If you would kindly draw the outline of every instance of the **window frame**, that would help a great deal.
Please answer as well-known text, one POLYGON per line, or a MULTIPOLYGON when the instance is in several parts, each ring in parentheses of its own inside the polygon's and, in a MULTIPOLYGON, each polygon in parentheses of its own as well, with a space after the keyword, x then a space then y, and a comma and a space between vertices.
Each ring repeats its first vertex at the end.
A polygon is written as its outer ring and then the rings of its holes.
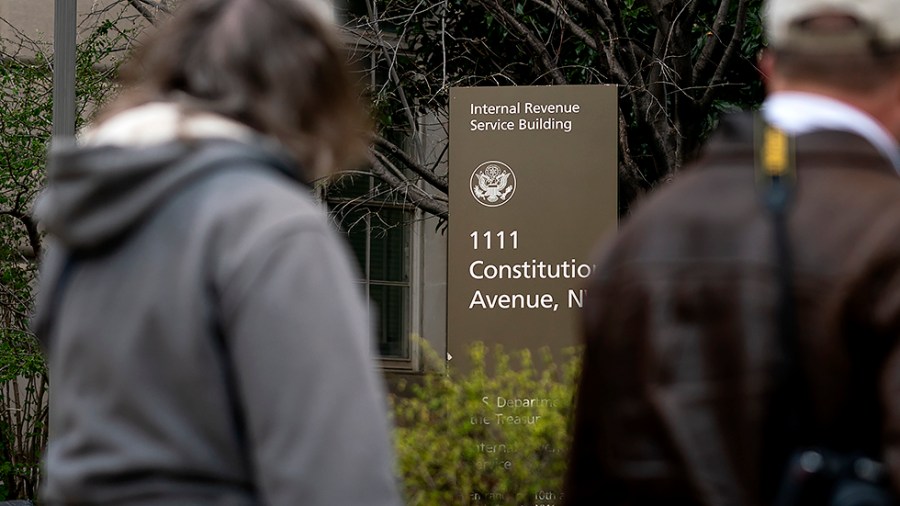
MULTIPOLYGON (((373 346, 380 368, 387 371, 408 372, 418 371, 420 367, 420 349, 417 337, 421 335, 423 313, 422 309, 423 249, 422 211, 407 203, 373 199, 365 196, 334 196, 327 191, 331 183, 317 185, 317 196, 328 215, 345 241, 349 240, 349 231, 345 230, 336 214, 341 211, 332 211, 332 207, 339 207, 343 205, 354 205, 376 213, 379 208, 401 211, 409 220, 403 220, 402 226, 406 227, 405 235, 407 255, 405 264, 407 281, 373 281, 370 277, 370 272, 360 272, 362 277, 357 280, 364 288, 368 312, 372 310, 375 303, 370 294, 370 286, 400 286, 408 289, 401 317, 405 331, 400 337, 407 356, 393 356, 381 355, 377 345, 380 329, 373 325, 372 329, 373 346)), ((369 268, 372 252, 372 228, 368 214, 365 225, 366 231, 365 258, 362 263, 351 248, 350 253, 356 261, 369 268)), ((375 308, 377 313, 369 313, 373 324, 377 321, 371 315, 380 316, 382 308, 375 308)), ((377 180, 376 176, 364 172, 360 176, 377 180)), ((339 178, 343 174, 338 174, 334 177, 339 178)))

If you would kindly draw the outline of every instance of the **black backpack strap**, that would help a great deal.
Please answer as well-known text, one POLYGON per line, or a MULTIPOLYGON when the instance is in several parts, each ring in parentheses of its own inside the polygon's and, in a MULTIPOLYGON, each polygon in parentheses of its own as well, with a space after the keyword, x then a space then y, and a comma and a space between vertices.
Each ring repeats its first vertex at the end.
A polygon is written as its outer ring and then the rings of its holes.
POLYGON ((795 193, 796 177, 796 162, 795 141, 793 137, 757 118, 756 127, 756 155, 755 166, 757 181, 764 204, 771 218, 778 279, 778 302, 776 318, 778 342, 784 352, 780 370, 781 379, 785 380, 788 392, 793 398, 787 405, 788 411, 795 419, 790 422, 797 437, 804 419, 811 416, 810 388, 801 367, 794 289, 794 265, 787 220, 790 207, 795 193))
POLYGON ((774 386, 764 421, 762 465, 761 469, 763 500, 770 503, 778 493, 792 452, 804 438, 803 429, 812 416, 812 403, 806 377, 801 367, 794 290, 794 265, 787 220, 796 185, 796 155, 793 137, 765 122, 757 115, 754 125, 755 158, 754 162, 756 182, 764 206, 772 222, 773 243, 777 266, 776 342, 782 355, 776 364, 774 386))

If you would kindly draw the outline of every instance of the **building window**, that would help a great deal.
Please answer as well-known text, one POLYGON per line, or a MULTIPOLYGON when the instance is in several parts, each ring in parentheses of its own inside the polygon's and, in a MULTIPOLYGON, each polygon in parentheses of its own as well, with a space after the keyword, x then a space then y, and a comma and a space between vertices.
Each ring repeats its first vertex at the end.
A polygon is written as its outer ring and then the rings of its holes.
POLYGON ((370 0, 346 0, 347 11, 353 16, 360 17, 368 17, 368 9, 367 2, 370 0))
POLYGON ((410 359, 409 340, 411 329, 411 226, 414 215, 413 211, 400 202, 394 202, 372 176, 361 174, 344 174, 325 186, 324 195, 330 214, 347 236, 351 248, 358 262, 361 278, 375 325, 378 352, 383 358, 405 360, 410 359))

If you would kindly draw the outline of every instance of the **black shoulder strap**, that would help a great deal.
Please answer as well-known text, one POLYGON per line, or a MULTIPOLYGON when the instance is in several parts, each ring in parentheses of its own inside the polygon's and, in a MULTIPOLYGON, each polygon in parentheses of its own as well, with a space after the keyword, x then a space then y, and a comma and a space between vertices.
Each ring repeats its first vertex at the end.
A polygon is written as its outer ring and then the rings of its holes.
POLYGON ((778 296, 777 329, 778 337, 784 353, 784 368, 794 393, 807 400, 809 388, 806 384, 805 375, 801 373, 794 291, 793 261, 787 222, 788 211, 794 195, 796 179, 796 163, 795 142, 793 138, 775 127, 758 119, 755 136, 756 148, 756 158, 755 163, 757 182, 766 207, 772 220, 773 238, 778 269, 778 296))
POLYGON ((811 391, 801 365, 794 291, 794 267, 787 220, 789 210, 795 193, 796 177, 795 141, 793 137, 765 122, 757 115, 754 129, 756 182, 765 207, 771 219, 777 268, 777 285, 776 342, 783 353, 776 365, 773 393, 770 398, 763 428, 764 445, 761 463, 762 492, 764 501, 772 501, 781 486, 784 471, 793 449, 804 442, 803 428, 812 415, 811 391))

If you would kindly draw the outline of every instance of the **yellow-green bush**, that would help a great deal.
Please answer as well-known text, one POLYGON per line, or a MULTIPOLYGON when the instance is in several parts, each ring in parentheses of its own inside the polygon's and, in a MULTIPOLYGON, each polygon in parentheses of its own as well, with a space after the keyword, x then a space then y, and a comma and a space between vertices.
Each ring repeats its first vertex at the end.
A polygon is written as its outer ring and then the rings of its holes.
POLYGON ((494 505, 534 506, 559 504, 569 442, 572 404, 577 364, 576 354, 572 349, 555 358, 546 350, 541 350, 537 364, 528 350, 507 353, 498 347, 489 349, 480 343, 470 349, 470 368, 426 375, 421 382, 404 384, 392 397, 396 428, 396 444, 400 469, 409 506, 494 505))

